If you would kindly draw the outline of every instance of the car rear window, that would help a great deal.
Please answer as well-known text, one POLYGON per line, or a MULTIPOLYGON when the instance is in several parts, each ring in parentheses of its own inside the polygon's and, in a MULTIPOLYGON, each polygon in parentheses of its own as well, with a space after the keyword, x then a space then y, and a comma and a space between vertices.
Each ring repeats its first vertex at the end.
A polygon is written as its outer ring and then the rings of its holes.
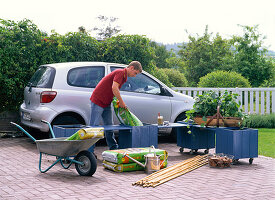
POLYGON ((105 71, 105 67, 103 66, 87 66, 85 67, 79 67, 69 70, 67 78, 68 85, 79 87, 95 88, 96 86, 99 82, 104 76, 105 71))
POLYGON ((44 88, 52 88, 53 83, 55 75, 56 72, 54 68, 51 67, 41 66, 34 74, 28 83, 27 86, 31 87, 44 88))

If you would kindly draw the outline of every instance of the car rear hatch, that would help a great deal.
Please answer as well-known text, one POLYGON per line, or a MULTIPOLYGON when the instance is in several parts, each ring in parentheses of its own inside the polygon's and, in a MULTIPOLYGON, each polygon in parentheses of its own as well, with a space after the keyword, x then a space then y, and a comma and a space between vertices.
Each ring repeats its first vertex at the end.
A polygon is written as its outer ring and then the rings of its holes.
POLYGON ((41 94, 47 92, 49 93, 52 89, 52 87, 55 75, 55 69, 51 67, 47 66, 41 66, 34 74, 30 80, 25 88, 24 93, 24 99, 26 108, 29 109, 33 110, 37 108, 40 105, 41 101, 41 94))

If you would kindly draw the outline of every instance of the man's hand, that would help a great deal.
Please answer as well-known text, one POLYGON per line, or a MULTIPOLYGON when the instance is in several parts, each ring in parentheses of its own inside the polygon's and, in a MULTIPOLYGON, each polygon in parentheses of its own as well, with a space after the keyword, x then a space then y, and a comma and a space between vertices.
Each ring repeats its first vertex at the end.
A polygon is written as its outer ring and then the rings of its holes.
POLYGON ((121 103, 119 100, 119 105, 118 103, 119 107, 125 108, 126 109, 127 108, 126 104, 122 101, 121 103))

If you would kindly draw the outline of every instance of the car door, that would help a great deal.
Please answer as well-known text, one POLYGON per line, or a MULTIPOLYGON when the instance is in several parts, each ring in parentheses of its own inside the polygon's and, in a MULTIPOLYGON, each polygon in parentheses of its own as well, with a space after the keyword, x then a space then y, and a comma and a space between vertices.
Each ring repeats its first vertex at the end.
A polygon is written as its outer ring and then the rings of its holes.
MULTIPOLYGON (((122 97, 130 111, 140 119, 144 123, 156 124, 157 120, 158 112, 162 115, 165 121, 170 121, 171 115, 171 105, 170 96, 164 93, 161 83, 158 82, 145 73, 141 73, 134 77, 128 77, 126 83, 121 87, 120 92, 122 97)), ((111 66, 110 69, 112 71, 120 67, 115 66, 111 66)), ((114 117, 115 123, 117 123, 116 117, 114 117)))

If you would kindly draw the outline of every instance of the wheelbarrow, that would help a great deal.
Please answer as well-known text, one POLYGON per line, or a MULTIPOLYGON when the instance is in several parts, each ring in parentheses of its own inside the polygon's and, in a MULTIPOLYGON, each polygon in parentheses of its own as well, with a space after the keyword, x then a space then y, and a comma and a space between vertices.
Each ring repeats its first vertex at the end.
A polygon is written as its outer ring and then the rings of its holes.
POLYGON ((82 176, 91 176, 95 173, 97 166, 97 162, 95 157, 93 153, 92 153, 87 150, 99 140, 102 138, 93 138, 82 140, 65 140, 68 138, 64 137, 56 138, 52 129, 50 123, 42 119, 41 122, 48 124, 52 137, 53 138, 47 139, 37 140, 32 136, 24 129, 19 125, 13 122, 9 122, 16 126, 35 142, 38 150, 40 154, 39 163, 39 169, 41 173, 45 173, 55 165, 60 162, 61 166, 65 169, 68 169, 74 162, 77 172, 82 176), (50 166, 46 169, 42 171, 41 163, 43 154, 57 157, 56 158, 56 161, 50 166))

